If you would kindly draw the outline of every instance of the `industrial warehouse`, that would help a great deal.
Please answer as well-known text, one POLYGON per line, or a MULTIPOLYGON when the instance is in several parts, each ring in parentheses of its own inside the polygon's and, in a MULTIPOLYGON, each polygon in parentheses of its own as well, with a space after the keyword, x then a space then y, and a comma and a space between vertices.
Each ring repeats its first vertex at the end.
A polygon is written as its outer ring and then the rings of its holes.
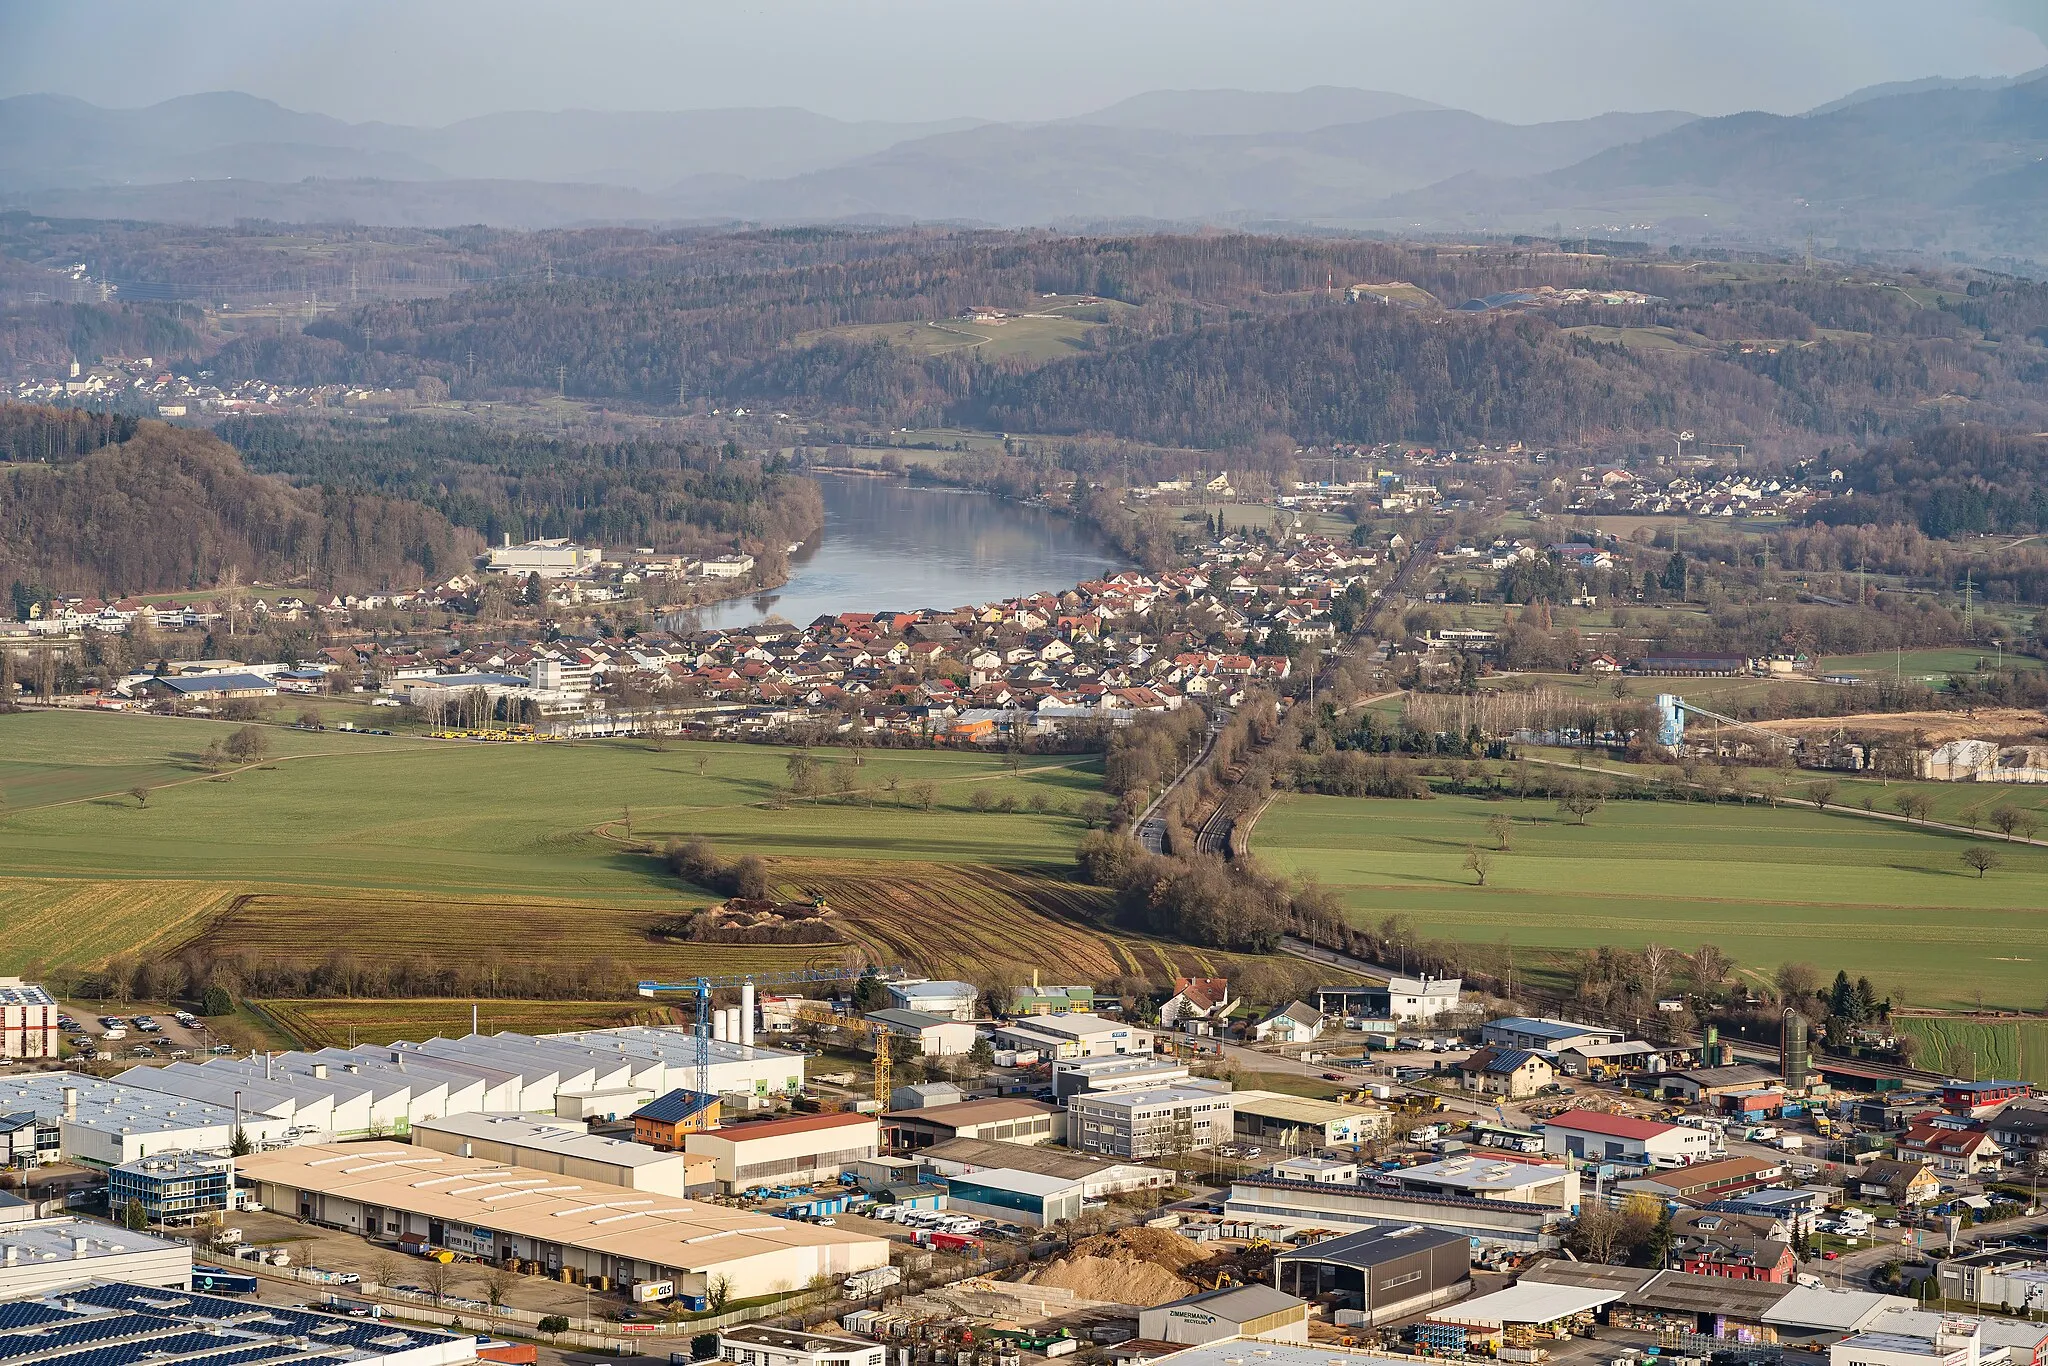
POLYGON ((705 1204, 390 1142, 297 1147, 242 1159, 241 1175, 265 1206, 345 1231, 388 1239, 418 1238, 496 1263, 533 1263, 541 1272, 605 1285, 672 1280, 681 1294, 706 1295, 713 1281, 722 1278, 736 1299, 789 1291, 823 1275, 837 1278, 888 1264, 888 1244, 880 1238, 705 1204))

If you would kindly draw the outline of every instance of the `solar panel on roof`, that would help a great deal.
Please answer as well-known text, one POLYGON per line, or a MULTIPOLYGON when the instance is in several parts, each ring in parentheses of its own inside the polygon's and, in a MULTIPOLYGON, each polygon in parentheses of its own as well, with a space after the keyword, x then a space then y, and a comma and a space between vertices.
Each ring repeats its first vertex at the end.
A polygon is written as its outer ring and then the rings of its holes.
POLYGON ((18 1328, 70 1318, 75 1316, 53 1306, 30 1301, 0 1305, 0 1331, 18 1328))

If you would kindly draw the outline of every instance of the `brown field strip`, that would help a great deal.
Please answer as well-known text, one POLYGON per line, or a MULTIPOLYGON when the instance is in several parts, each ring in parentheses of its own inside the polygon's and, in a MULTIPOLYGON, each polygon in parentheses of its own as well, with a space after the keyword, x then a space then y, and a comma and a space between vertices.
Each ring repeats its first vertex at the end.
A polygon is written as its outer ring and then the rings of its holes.
MULTIPOLYGON (((469 1034, 472 1002, 466 999, 261 999, 253 1003, 306 1048, 345 1047, 353 1043, 382 1045, 401 1040, 423 1040, 434 1036, 457 1037, 469 1034)), ((646 1002, 539 1001, 494 999, 476 1002, 478 1026, 485 1033, 508 1030, 531 1034, 632 1024, 672 1024, 681 1019, 673 1010, 646 1002)))
POLYGON ((794 970, 865 962, 937 974, 975 976, 990 968, 1027 973, 1034 968, 1077 981, 1100 982, 1129 974, 1169 980, 1176 975, 1228 972, 1236 956, 1121 933, 1105 924, 1109 900, 1101 890, 1030 871, 971 865, 785 858, 768 861, 781 895, 827 899, 845 944, 767 945, 676 942, 653 933, 664 911, 569 900, 424 897, 376 892, 241 891, 224 898, 219 914, 178 943, 259 968, 265 964, 306 969, 341 963, 388 969, 403 964, 459 962, 513 973, 603 967, 594 978, 614 981, 794 970))

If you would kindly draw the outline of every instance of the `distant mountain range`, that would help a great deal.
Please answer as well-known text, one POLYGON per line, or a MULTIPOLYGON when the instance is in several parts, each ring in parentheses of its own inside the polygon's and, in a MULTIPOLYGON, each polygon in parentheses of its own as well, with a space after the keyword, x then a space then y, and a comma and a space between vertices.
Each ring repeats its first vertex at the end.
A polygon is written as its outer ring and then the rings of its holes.
POLYGON ((189 96, 140 110, 114 110, 48 94, 0 101, 0 206, 58 215, 220 223, 247 217, 428 226, 473 222, 525 228, 612 222, 915 220, 1015 225, 1279 224, 1402 231, 1473 230, 1786 241, 1814 234, 1831 245, 2047 256, 2048 78, 2022 78, 1919 81, 1872 87, 1800 116, 1615 113, 1572 121, 1517 126, 1393 93, 1323 87, 1285 94, 1222 90, 1149 92, 1079 117, 1038 124, 846 122, 790 107, 650 113, 502 113, 438 128, 348 123, 236 93, 189 96))

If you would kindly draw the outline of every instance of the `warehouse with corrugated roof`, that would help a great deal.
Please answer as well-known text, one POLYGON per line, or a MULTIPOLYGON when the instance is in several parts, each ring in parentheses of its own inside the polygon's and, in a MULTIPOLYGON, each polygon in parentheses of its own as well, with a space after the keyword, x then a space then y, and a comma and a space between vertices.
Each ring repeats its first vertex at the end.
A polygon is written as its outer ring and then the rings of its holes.
POLYGON ((268 1208, 328 1226, 387 1239, 410 1235, 496 1263, 536 1261, 550 1274, 621 1284, 670 1279, 680 1294, 707 1295, 712 1282, 723 1278, 735 1300, 802 1288, 821 1275, 837 1278, 888 1263, 888 1243, 882 1238, 541 1171, 385 1142, 299 1147, 241 1158, 240 1172, 268 1208))

